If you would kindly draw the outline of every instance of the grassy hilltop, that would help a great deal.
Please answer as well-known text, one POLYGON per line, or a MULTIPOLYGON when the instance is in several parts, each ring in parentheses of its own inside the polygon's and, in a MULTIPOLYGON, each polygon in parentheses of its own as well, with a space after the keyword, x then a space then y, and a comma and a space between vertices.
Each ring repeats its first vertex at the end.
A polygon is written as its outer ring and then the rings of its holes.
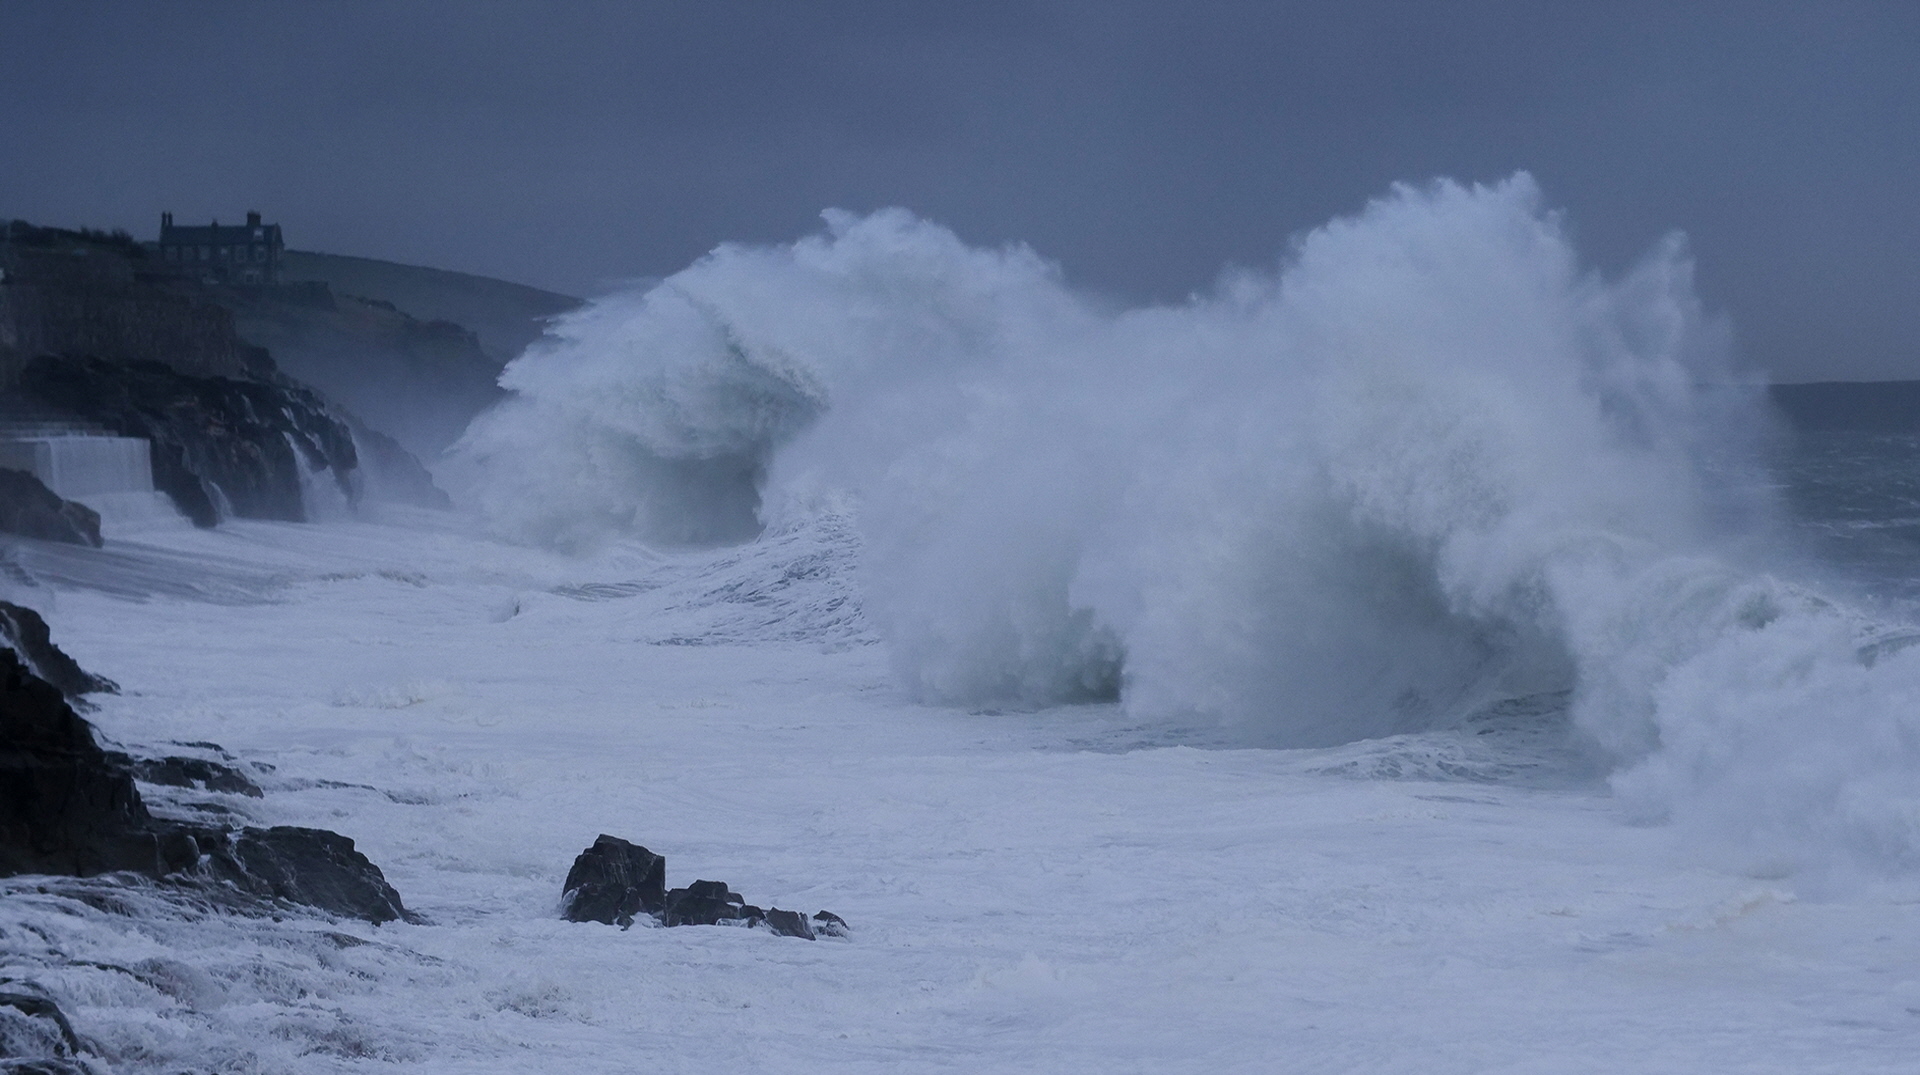
POLYGON ((451 321, 472 331, 495 366, 501 368, 540 335, 544 319, 579 307, 580 299, 509 282, 456 272, 350 256, 290 250, 284 254, 282 277, 289 281, 322 281, 336 293, 386 301, 419 321, 451 321))

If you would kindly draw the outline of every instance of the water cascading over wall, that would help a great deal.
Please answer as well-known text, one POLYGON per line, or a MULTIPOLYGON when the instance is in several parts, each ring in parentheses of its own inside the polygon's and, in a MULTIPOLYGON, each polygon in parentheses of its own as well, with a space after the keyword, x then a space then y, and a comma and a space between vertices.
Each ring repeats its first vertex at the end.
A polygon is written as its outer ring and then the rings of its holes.
POLYGON ((86 501, 103 495, 154 492, 149 443, 146 439, 75 432, 23 436, 0 430, 0 465, 30 472, 64 499, 86 501))

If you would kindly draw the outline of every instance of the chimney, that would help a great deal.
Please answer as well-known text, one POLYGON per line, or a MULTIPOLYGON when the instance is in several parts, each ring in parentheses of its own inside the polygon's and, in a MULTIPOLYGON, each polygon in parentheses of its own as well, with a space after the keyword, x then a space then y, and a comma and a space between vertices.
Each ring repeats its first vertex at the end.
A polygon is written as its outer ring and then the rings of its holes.
POLYGON ((261 214, 257 211, 249 211, 247 215, 247 226, 252 227, 259 227, 261 224, 261 214))
POLYGON ((161 226, 163 233, 173 226, 173 217, 171 213, 163 211, 161 218, 161 226))

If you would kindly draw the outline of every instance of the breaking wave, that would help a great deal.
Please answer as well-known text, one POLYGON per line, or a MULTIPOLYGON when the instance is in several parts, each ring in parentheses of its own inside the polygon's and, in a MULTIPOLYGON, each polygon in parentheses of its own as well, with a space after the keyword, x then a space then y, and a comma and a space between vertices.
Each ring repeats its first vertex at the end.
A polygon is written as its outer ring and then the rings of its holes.
POLYGON ((826 232, 780 247, 725 246, 659 285, 605 298, 566 318, 502 377, 513 398, 475 422, 451 456, 446 476, 496 531, 519 540, 575 548, 627 534, 658 542, 730 542, 825 511, 858 517, 865 603, 907 688, 931 702, 1037 705, 1116 698, 1137 717, 1220 722, 1250 742, 1304 747, 1455 726, 1503 701, 1570 691, 1572 721, 1613 766, 1616 791, 1643 816, 1711 826, 1788 869, 1843 846, 1878 864, 1909 865, 1920 847, 1920 649, 1904 649, 1896 632, 1761 567, 1778 530, 1755 452, 1766 425, 1760 395, 1734 385, 1726 328, 1700 309, 1683 240, 1670 237, 1617 279, 1585 269, 1530 177, 1485 186, 1411 185, 1299 238, 1275 272, 1237 272, 1184 304, 1119 310, 1069 288, 1055 267, 1024 247, 977 249, 910 213, 826 214, 826 232))

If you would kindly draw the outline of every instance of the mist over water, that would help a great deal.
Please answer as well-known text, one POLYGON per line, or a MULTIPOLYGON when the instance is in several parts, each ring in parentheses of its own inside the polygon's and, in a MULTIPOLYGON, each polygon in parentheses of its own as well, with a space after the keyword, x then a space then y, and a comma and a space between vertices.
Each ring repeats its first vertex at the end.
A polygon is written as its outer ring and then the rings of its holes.
POLYGON ((1570 691, 1573 723, 1612 767, 1615 790, 1638 815, 1702 829, 1764 869, 1840 861, 1906 867, 1920 848, 1920 654, 1895 627, 1849 609, 1782 573, 1784 532, 1760 468, 1767 421, 1759 391, 1737 388, 1725 328, 1700 309, 1684 244, 1670 238, 1617 280, 1587 270, 1527 175, 1490 186, 1410 185, 1298 239, 1275 272, 1237 272, 1183 305, 1122 310, 1075 292, 1052 265, 1026 248, 978 249, 907 213, 827 214, 827 231, 783 247, 727 246, 654 287, 605 298, 566 318, 502 378, 515 396, 474 423, 447 464, 456 495, 508 538, 571 549, 626 535, 664 543, 730 542, 826 516, 857 519, 867 613, 887 640, 900 681, 924 701, 1030 707, 1116 698, 1139 719, 1217 723, 1252 744, 1310 746, 1451 727, 1500 700, 1570 691))

